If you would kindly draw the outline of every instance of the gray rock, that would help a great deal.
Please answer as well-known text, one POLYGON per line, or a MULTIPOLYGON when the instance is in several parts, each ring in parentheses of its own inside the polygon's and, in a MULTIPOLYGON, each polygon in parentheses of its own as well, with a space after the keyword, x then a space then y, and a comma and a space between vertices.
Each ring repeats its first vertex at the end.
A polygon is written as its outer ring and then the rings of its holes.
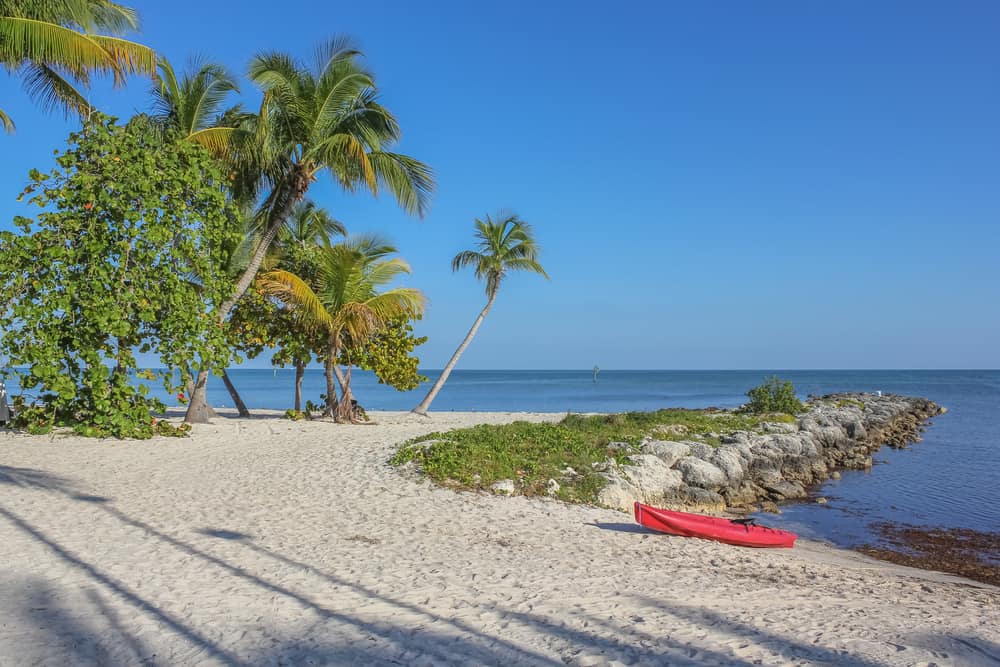
POLYGON ((845 426, 845 429, 848 437, 858 440, 864 439, 867 435, 867 431, 864 425, 860 419, 848 422, 845 426))
POLYGON ((514 481, 509 479, 503 479, 492 484, 490 488, 495 493, 501 495, 513 495, 516 491, 516 486, 514 481))
POLYGON ((657 456, 649 454, 641 454, 628 457, 631 465, 624 465, 621 470, 623 475, 638 489, 643 499, 654 500, 684 484, 681 473, 673 469, 657 456))
POLYGON ((675 467, 680 471, 684 481, 688 485, 710 490, 715 490, 722 487, 726 482, 726 474, 716 466, 700 458, 688 456, 679 460, 675 467))
POLYGON ((637 487, 622 477, 614 476, 609 479, 607 484, 599 491, 597 499, 599 504, 610 508, 617 509, 628 512, 632 510, 634 502, 640 498, 640 493, 637 487))
POLYGON ((700 459, 707 460, 711 455, 714 450, 714 448, 705 443, 694 441, 682 441, 690 447, 690 456, 696 457, 700 459))
POLYGON ((745 475, 745 466, 744 459, 740 454, 739 450, 729 446, 721 446, 712 453, 709 458, 709 462, 722 470, 731 485, 735 485, 739 483, 745 475))
POLYGON ((607 450, 616 452, 621 451, 627 454, 635 453, 635 448, 627 442, 616 441, 608 442, 607 450))
POLYGON ((777 504, 772 501, 763 501, 761 504, 761 511, 776 514, 780 514, 782 513, 777 504))
POLYGON ((768 491, 772 498, 776 500, 799 498, 804 497, 806 493, 802 485, 796 482, 784 480, 779 482, 762 485, 764 489, 768 491))
POLYGON ((799 430, 799 426, 794 423, 772 422, 764 422, 761 424, 761 428, 765 433, 787 434, 794 433, 799 430))
POLYGON ((684 486, 663 500, 667 506, 681 507, 686 510, 705 511, 715 511, 724 509, 726 505, 725 499, 716 492, 693 486, 684 486))
POLYGON ((683 457, 691 454, 691 448, 687 443, 681 442, 652 440, 645 443, 642 449, 643 453, 656 456, 662 460, 668 467, 672 467, 675 463, 683 457))
POLYGON ((552 496, 556 495, 559 491, 561 487, 559 483, 554 479, 549 479, 546 486, 546 491, 547 495, 552 496))
POLYGON ((721 435, 720 439, 723 444, 733 444, 739 442, 749 442, 752 434, 746 431, 735 431, 731 433, 721 435))

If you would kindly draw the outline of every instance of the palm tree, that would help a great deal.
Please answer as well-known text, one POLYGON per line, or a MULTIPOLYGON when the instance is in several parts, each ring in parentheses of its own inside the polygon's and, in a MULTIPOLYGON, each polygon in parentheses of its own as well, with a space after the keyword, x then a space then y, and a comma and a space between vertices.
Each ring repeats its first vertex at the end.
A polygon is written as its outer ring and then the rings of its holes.
POLYGON ((232 113, 237 107, 224 110, 223 106, 230 93, 239 92, 237 81, 222 65, 196 61, 178 78, 172 65, 165 57, 160 57, 157 62, 158 73, 152 91, 154 99, 154 115, 165 125, 179 132, 183 138, 204 143, 212 143, 210 138, 224 116, 232 113))
POLYGON ((343 223, 333 218, 326 209, 318 206, 314 201, 304 200, 296 204, 284 226, 278 231, 278 247, 282 248, 293 245, 303 249, 313 246, 321 246, 327 244, 336 236, 347 236, 347 231, 343 223))
POLYGON ((476 278, 485 281, 487 301, 471 328, 423 400, 412 412, 425 416, 432 402, 441 389, 463 353, 470 343, 494 303, 501 283, 509 271, 528 271, 542 275, 548 279, 548 275, 538 261, 539 248, 534 239, 532 228, 515 214, 499 214, 496 222, 488 214, 484 220, 475 219, 476 234, 478 250, 464 250, 453 257, 452 266, 453 271, 469 266, 474 268, 476 278))
MULTIPOLYGON (((332 217, 328 211, 309 199, 296 204, 285 226, 279 230, 274 250, 275 260, 266 260, 262 266, 266 268, 270 262, 283 264, 285 269, 304 279, 307 284, 314 278, 314 262, 308 260, 315 249, 331 245, 332 239, 337 236, 346 237, 347 231, 344 225, 332 217)), ((312 326, 300 320, 291 322, 288 333, 293 341, 289 355, 295 371, 294 396, 293 406, 296 413, 302 412, 302 384, 306 367, 311 359, 310 347, 304 340, 310 338, 312 326)))
MULTIPOLYGON (((163 127, 173 131, 184 140, 194 141, 212 146, 215 132, 224 117, 238 111, 238 106, 224 110, 223 106, 230 93, 239 91, 234 77, 227 72, 223 66, 214 63, 194 62, 179 79, 170 61, 161 56, 157 61, 158 75, 151 90, 154 100, 154 119, 163 127)), ((244 241, 231 255, 230 271, 235 278, 244 267, 254 246, 251 236, 257 216, 252 206, 243 205, 241 209, 241 222, 244 232, 244 241)), ((221 378, 237 409, 239 416, 248 417, 250 413, 227 372, 223 369, 221 378)), ((207 411, 214 416, 214 410, 207 406, 207 411)), ((194 394, 190 386, 187 393, 194 394)))
POLYGON ((350 238, 339 244, 326 246, 318 253, 316 278, 313 286, 291 272, 280 270, 269 271, 261 277, 260 283, 264 291, 296 309, 305 323, 322 329, 327 336, 324 357, 327 385, 327 403, 325 415, 342 422, 354 420, 351 380, 352 363, 347 358, 346 371, 340 369, 339 358, 346 348, 363 343, 384 329, 392 321, 402 317, 411 319, 422 314, 425 300, 420 290, 402 287, 378 291, 401 275, 410 273, 410 266, 400 258, 387 258, 396 252, 395 248, 377 236, 362 235, 350 238), (338 402, 334 376, 340 385, 341 395, 338 402))
MULTIPOLYGON (((0 0, 0 65, 21 76, 28 94, 46 110, 61 109, 67 114, 74 112, 86 117, 92 108, 81 89, 89 86, 91 75, 95 73, 112 75, 115 85, 123 85, 126 77, 132 74, 154 75, 156 58, 153 49, 117 36, 139 26, 135 10, 107 0, 0 0), (111 34, 101 36, 98 31, 111 34)), ((0 109, 0 122, 9 133, 15 126, 9 116, 0 109)))
MULTIPOLYGON (((215 128, 211 142, 217 150, 226 150, 235 163, 234 195, 250 200, 262 199, 266 223, 260 241, 230 298, 219 307, 218 316, 222 323, 253 281, 275 237, 321 172, 328 171, 339 185, 350 192, 363 187, 375 194, 387 188, 406 211, 423 216, 434 184, 430 168, 415 159, 385 150, 401 136, 395 117, 378 102, 373 76, 359 64, 360 52, 341 39, 335 39, 317 49, 315 66, 309 68, 283 53, 263 53, 252 59, 248 75, 264 92, 259 114, 243 118, 236 128, 215 128)), ((200 371, 185 419, 189 422, 206 422, 209 416, 206 395, 207 371, 200 371)))

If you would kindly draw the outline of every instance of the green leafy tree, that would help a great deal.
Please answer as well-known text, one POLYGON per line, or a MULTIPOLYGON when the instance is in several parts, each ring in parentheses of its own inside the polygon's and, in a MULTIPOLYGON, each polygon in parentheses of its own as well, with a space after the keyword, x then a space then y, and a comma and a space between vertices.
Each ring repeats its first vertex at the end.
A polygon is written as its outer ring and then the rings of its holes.
MULTIPOLYGON (((266 349, 274 349, 271 364, 282 367, 292 365, 296 372, 294 388, 294 412, 300 415, 302 411, 302 383, 305 371, 315 352, 325 348, 325 337, 321 331, 299 316, 295 309, 267 295, 258 281, 239 302, 233 311, 228 323, 233 347, 252 359, 257 357, 266 349)), ((266 261, 264 265, 269 271, 280 264, 281 268, 291 271, 309 281, 314 278, 316 271, 315 255, 319 247, 307 245, 303 246, 293 243, 266 261)))
MULTIPOLYGON (((68 113, 75 112, 85 117, 93 110, 83 91, 88 87, 93 74, 111 74, 116 85, 122 85, 129 74, 154 75, 156 56, 152 49, 119 36, 138 27, 137 15, 132 9, 107 0, 0 0, 0 65, 20 76, 29 95, 45 109, 61 109, 68 113)), ((14 129, 13 121, 0 109, 0 124, 9 132, 14 129)))
POLYGON ((418 337, 413 335, 412 319, 398 318, 387 323, 384 329, 373 335, 360 345, 354 346, 342 352, 340 362, 344 365, 352 363, 365 370, 374 372, 380 383, 390 386, 400 391, 413 390, 428 379, 419 373, 419 358, 412 354, 414 349, 428 340, 425 336, 418 337))
POLYGON ((484 281, 486 290, 487 302, 463 340, 421 403, 411 411, 417 414, 426 415, 432 402, 447 380, 462 354, 471 342, 494 303, 503 279, 512 271, 527 271, 549 277, 537 259, 541 248, 535 242, 532 228, 515 214, 501 214, 496 221, 488 215, 483 220, 475 219, 477 250, 464 250, 453 257, 452 266, 453 272, 471 266, 477 279, 484 281))
MULTIPOLYGON (((335 39, 317 49, 314 66, 307 66, 282 53, 263 53, 252 58, 248 76, 264 93, 259 113, 241 118, 234 128, 219 128, 214 134, 214 147, 234 161, 234 196, 243 201, 262 201, 263 233, 231 295, 218 312, 223 323, 235 305, 251 286, 276 236, 286 224, 296 206, 323 172, 328 172, 337 184, 349 191, 365 188, 375 194, 388 189, 406 211, 420 215, 425 212, 433 185, 430 168, 413 158, 387 150, 401 136, 396 118, 378 102, 374 78, 360 63, 361 53, 343 39, 335 39)), ((209 418, 206 391, 207 373, 198 376, 185 420, 201 423, 209 418)))
POLYGON ((325 415, 344 421, 354 421, 351 370, 359 362, 349 354, 401 318, 409 319, 422 314, 425 299, 419 290, 401 287, 379 291, 401 275, 410 273, 410 268, 402 259, 388 257, 396 252, 395 248, 376 236, 360 235, 320 250, 317 259, 317 272, 313 285, 288 271, 276 270, 267 273, 260 279, 265 292, 294 307, 305 321, 325 332, 326 345, 321 355, 326 370, 327 386, 327 402, 325 415), (342 354, 347 357, 344 370, 337 364, 342 354), (340 386, 341 394, 338 402, 334 376, 340 386))
POLYGON ((233 286, 225 270, 233 226, 232 213, 217 163, 201 145, 167 139, 149 118, 139 117, 123 126, 97 113, 83 130, 70 136, 68 149, 56 158, 57 167, 47 175, 33 170, 26 194, 42 211, 35 220, 19 217, 14 222, 21 233, 0 232, 0 286, 5 297, 0 307, 0 343, 17 375, 21 389, 39 401, 33 417, 72 424, 88 434, 144 438, 155 431, 151 412, 161 411, 164 405, 146 395, 147 387, 131 385, 128 375, 136 370, 135 350, 157 354, 166 367, 161 378, 169 391, 177 391, 175 371, 183 376, 189 360, 200 370, 225 368, 230 348, 214 314, 233 286))
POLYGON ((798 414, 804 411, 805 407, 797 397, 793 384, 787 380, 782 381, 777 376, 773 376, 763 384, 748 390, 747 395, 750 401, 743 407, 743 411, 756 414, 775 413, 784 413, 792 415, 798 414))

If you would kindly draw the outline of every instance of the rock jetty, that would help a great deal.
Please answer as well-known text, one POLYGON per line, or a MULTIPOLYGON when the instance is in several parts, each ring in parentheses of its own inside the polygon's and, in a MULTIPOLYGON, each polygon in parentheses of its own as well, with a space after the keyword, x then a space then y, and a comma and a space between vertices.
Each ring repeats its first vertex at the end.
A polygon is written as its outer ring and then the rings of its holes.
POLYGON ((630 511, 635 501, 668 508, 715 511, 731 508, 748 508, 761 504, 765 508, 778 501, 807 497, 807 489, 831 477, 839 469, 868 469, 872 464, 871 454, 883 446, 902 447, 919 440, 919 434, 927 420, 946 411, 929 399, 891 395, 848 393, 812 398, 795 423, 763 423, 762 432, 739 431, 721 435, 717 447, 703 442, 645 439, 624 465, 609 466, 601 473, 608 481, 598 498, 602 505, 630 511))

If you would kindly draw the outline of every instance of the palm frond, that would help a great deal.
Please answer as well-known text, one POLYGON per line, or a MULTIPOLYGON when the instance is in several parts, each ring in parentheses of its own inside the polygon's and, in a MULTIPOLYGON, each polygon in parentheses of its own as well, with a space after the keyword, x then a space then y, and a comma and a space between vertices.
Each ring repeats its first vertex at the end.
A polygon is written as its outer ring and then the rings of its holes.
POLYGON ((15 130, 15 125, 12 119, 0 108, 0 125, 2 125, 6 133, 13 133, 15 130))
POLYGON ((231 141, 235 132, 235 128, 225 127, 210 127, 193 132, 186 137, 187 140, 203 145, 213 154, 220 157, 229 155, 231 151, 232 145, 231 141))
POLYGON ((421 218, 426 214, 435 186, 432 169, 427 165, 411 157, 395 153, 378 151, 369 154, 370 161, 380 185, 389 189, 404 210, 421 218))
POLYGON ((57 71, 48 65, 35 63, 27 63, 19 70, 23 80, 23 85, 30 98, 47 111, 63 109, 65 116, 75 112, 81 116, 86 116, 92 108, 88 100, 73 84, 57 71))
POLYGON ((90 35, 90 38, 104 49, 115 66, 112 71, 116 77, 116 83, 122 83, 125 76, 134 74, 154 76, 156 72, 157 57, 154 50, 141 44, 117 37, 97 35, 90 35))
POLYGON ((485 256, 481 253, 469 250, 458 253, 452 260, 452 270, 457 271, 468 266, 472 266, 475 267, 482 263, 485 256))
POLYGON ((0 16, 0 60, 14 63, 28 61, 61 65, 68 67, 106 72, 116 70, 117 64, 111 57, 111 53, 91 35, 87 35, 67 27, 50 22, 17 16, 0 16))
POLYGON ((329 327, 334 319, 309 285, 293 273, 282 270, 273 270, 264 274, 259 281, 260 288, 264 293, 300 310, 306 319, 320 326, 329 327))
POLYGON ((536 273, 548 279, 551 279, 540 263, 533 259, 513 259, 505 262, 506 267, 511 270, 526 271, 536 273))

